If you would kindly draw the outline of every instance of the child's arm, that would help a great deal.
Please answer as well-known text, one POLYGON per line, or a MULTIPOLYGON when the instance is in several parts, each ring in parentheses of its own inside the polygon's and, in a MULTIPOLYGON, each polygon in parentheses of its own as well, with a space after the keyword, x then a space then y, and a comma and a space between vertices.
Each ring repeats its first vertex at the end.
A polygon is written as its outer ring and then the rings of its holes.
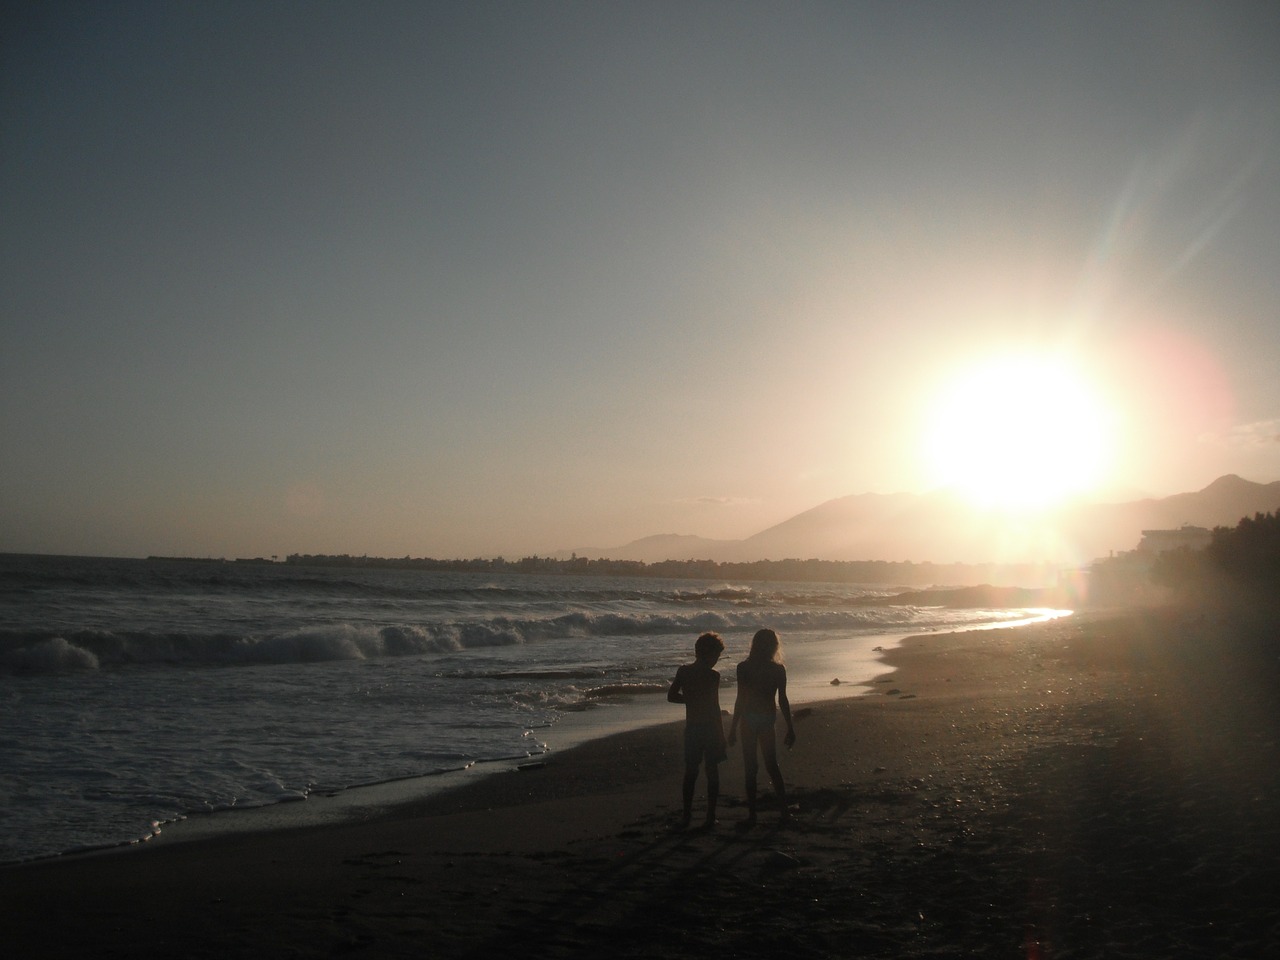
POLYGON ((794 744, 796 739, 789 702, 786 692, 786 673, 784 667, 780 672, 778 691, 778 704, 786 725, 787 732, 784 737, 784 744, 789 748, 794 744))
POLYGON ((732 744, 736 742, 739 717, 740 693, 735 699, 734 706, 727 738, 727 743, 732 744))
POLYGON ((685 704, 685 698, 682 681, 682 670, 678 669, 676 675, 671 684, 668 691, 667 696, 668 702, 685 704))

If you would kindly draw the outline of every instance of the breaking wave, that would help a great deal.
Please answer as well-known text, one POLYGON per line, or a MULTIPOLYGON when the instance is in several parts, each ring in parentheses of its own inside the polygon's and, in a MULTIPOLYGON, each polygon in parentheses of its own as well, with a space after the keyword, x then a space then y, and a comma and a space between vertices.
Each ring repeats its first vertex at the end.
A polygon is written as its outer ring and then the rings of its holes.
MULTIPOLYGON (((82 631, 59 633, 0 632, 0 671, 11 674, 51 674, 146 665, 221 666, 300 663, 430 655, 567 638, 644 636, 753 629, 760 625, 759 615, 748 610, 676 614, 570 613, 543 618, 502 617, 409 624, 372 625, 340 622, 310 625, 284 631, 240 634, 212 633, 82 631)), ((910 607, 873 607, 848 610, 772 610, 768 623, 778 630, 846 630, 856 632, 928 625, 928 611, 910 607)))

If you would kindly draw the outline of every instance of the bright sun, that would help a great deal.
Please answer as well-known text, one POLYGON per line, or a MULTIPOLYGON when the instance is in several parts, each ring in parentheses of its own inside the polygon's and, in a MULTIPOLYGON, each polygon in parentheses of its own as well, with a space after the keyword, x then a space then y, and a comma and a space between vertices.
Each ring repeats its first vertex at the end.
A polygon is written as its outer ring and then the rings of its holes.
POLYGON ((977 363, 944 382, 931 410, 924 434, 924 453, 934 481, 985 507, 1024 511, 1046 508, 1095 487, 1102 479, 1111 453, 1111 419, 1098 391, 1068 362, 1051 357, 1030 355, 1003 355, 977 363))

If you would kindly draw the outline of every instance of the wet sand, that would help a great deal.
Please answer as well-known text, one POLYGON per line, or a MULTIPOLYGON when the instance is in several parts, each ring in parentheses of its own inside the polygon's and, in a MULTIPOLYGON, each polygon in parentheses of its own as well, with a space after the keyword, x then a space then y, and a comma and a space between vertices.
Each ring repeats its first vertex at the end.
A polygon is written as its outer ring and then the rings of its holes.
POLYGON ((126 850, 0 869, 1 937, 9 955, 28 957, 488 957, 514 953, 538 957, 1260 957, 1280 952, 1280 749, 1280 641, 1274 628, 1217 615, 1148 611, 1071 618, 1024 628, 914 637, 886 656, 895 672, 879 679, 862 698, 797 705, 797 745, 781 755, 793 810, 787 826, 767 806, 757 827, 744 831, 740 757, 723 765, 719 825, 711 832, 675 830, 680 788, 680 723, 608 737, 547 758, 544 766, 487 777, 361 823, 170 843, 164 839, 126 850))

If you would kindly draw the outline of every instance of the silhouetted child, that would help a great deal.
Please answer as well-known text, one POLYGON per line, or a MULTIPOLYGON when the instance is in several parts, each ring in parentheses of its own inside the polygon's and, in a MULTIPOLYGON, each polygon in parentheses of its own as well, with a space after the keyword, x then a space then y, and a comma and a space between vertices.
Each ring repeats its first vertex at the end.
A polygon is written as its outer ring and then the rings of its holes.
POLYGON ((725 648, 722 640, 716 633, 703 633, 695 642, 695 662, 679 666, 666 698, 671 702, 686 704, 686 722, 684 736, 685 772, 683 782, 683 810, 681 826, 687 828, 691 820, 693 796, 700 766, 705 764, 707 781, 707 809, 705 825, 708 829, 714 825, 719 789, 719 765, 727 756, 719 696, 720 674, 713 668, 725 648))
POLYGON ((736 666, 737 692, 728 738, 732 744, 741 728, 746 794, 749 814, 747 824, 755 824, 756 818, 758 760, 757 749, 763 759, 780 805, 780 818, 786 821, 788 814, 784 781, 777 760, 775 725, 777 709, 781 710, 786 726, 785 743, 789 748, 796 741, 789 702, 786 692, 786 670, 780 656, 780 642, 776 632, 770 629, 761 629, 754 635, 748 657, 736 666))

